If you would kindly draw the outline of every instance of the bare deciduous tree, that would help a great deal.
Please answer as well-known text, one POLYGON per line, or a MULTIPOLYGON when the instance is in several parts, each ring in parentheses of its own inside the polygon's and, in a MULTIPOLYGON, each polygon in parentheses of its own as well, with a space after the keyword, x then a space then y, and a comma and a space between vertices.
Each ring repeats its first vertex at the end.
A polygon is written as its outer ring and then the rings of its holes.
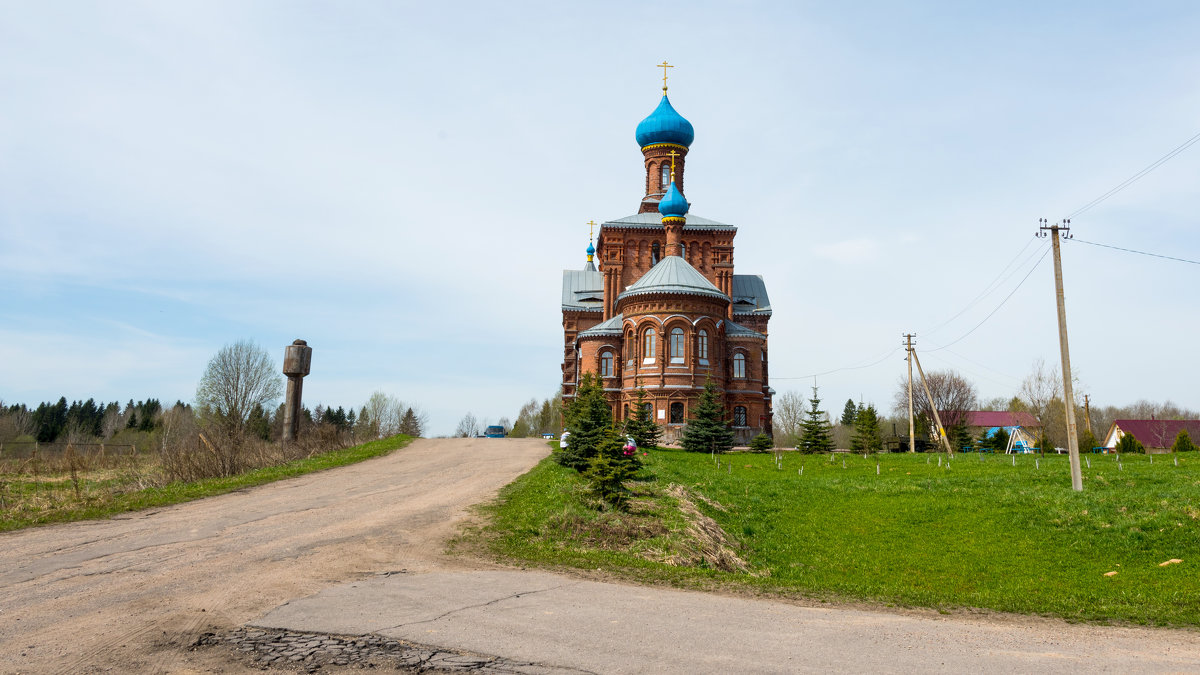
MULTIPOLYGON (((977 409, 977 395, 974 385, 953 370, 926 372, 926 382, 933 400, 932 405, 919 382, 914 379, 913 388, 913 401, 914 415, 923 417, 931 423, 935 419, 933 414, 934 406, 941 416, 941 421, 947 429, 965 424, 967 420, 965 413, 977 409)), ((901 377, 898 383, 893 402, 893 413, 907 420, 908 415, 908 377, 901 377)))
POLYGON ((806 399, 795 391, 788 391, 774 398, 772 424, 776 447, 795 447, 801 434, 801 427, 808 404, 806 399))
POLYGON ((240 433, 252 408, 257 404, 267 407, 279 398, 283 391, 283 377, 265 350, 249 340, 241 340, 235 343, 224 346, 210 361, 198 386, 196 397, 197 407, 201 414, 216 421, 229 433, 240 433))
POLYGON ((455 433, 455 437, 473 437, 478 435, 480 429, 478 420, 472 412, 467 412, 463 417, 458 424, 455 433))

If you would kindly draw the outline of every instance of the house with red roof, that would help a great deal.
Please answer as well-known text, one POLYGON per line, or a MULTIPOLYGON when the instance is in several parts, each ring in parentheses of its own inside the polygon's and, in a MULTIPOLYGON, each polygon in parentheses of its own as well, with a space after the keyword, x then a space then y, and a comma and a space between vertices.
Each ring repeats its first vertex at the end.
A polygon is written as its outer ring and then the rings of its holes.
POLYGON ((1041 430, 1041 424, 1030 412, 986 411, 938 411, 942 421, 947 427, 960 425, 965 426, 973 439, 986 432, 989 437, 1002 427, 1010 437, 1010 450, 1021 452, 1029 452, 1035 446, 1041 430))
POLYGON ((1169 452, 1179 432, 1185 429, 1194 442, 1200 439, 1200 420, 1143 420, 1119 419, 1113 421, 1105 438, 1104 447, 1114 448, 1119 440, 1126 434, 1131 434, 1146 448, 1148 453, 1162 453, 1169 452))

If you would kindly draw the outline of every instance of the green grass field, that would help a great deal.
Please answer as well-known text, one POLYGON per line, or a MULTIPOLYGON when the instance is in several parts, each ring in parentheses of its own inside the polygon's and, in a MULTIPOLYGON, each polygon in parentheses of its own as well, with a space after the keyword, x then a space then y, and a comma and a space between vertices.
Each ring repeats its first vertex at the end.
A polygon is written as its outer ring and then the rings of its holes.
POLYGON ((126 476, 83 477, 78 495, 69 476, 64 475, 32 480, 28 476, 0 475, 0 532, 37 525, 107 517, 120 513, 176 504, 357 462, 387 454, 410 443, 412 439, 406 436, 395 436, 347 448, 335 450, 278 465, 253 470, 233 476, 188 482, 178 482, 159 487, 135 488, 126 476))
POLYGON ((961 454, 947 464, 944 455, 810 456, 786 453, 778 469, 773 455, 728 454, 718 469, 709 456, 660 449, 645 457, 647 478, 627 515, 593 509, 577 475, 547 460, 504 491, 493 510, 490 545, 496 553, 536 564, 606 570, 627 578, 690 585, 738 586, 754 592, 781 593, 833 601, 853 601, 943 609, 974 608, 1057 616, 1073 620, 1200 626, 1200 455, 1142 457, 1089 455, 1082 494, 1071 490, 1066 456, 1009 456, 961 454), (713 518, 736 543, 735 550, 750 566, 749 572, 723 572, 697 564, 681 565, 664 562, 689 548, 685 519, 664 488, 672 483, 686 487, 703 514, 713 518), (1184 562, 1159 566, 1172 558, 1184 562))

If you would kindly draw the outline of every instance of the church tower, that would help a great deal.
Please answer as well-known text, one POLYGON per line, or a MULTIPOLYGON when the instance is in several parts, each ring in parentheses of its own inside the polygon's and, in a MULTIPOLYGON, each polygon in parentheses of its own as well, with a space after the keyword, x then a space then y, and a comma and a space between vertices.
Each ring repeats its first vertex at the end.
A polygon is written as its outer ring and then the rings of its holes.
POLYGON ((713 380, 721 390, 739 444, 760 432, 770 433, 772 391, 768 384, 767 329, 771 309, 762 276, 734 274, 735 226, 692 215, 683 188, 684 161, 695 138, 693 126, 669 102, 664 74, 663 96, 654 111, 638 124, 634 135, 644 159, 645 191, 636 214, 603 222, 594 245, 599 267, 593 266, 593 247, 589 242, 588 262, 582 270, 564 270, 562 305, 564 334, 563 397, 570 400, 583 373, 598 375, 613 408, 614 421, 628 418, 639 388, 646 390, 652 419, 664 428, 664 442, 670 443, 679 436, 707 380, 713 380))

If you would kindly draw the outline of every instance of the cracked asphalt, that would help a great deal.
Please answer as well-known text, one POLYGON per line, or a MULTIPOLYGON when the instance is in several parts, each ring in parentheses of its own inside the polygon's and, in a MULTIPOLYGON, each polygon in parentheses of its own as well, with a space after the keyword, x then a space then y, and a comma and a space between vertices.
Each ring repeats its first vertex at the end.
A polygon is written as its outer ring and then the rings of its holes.
POLYGON ((828 607, 587 580, 545 572, 506 569, 443 556, 444 544, 469 517, 468 506, 483 501, 546 455, 547 447, 538 440, 445 439, 421 441, 384 458, 192 503, 111 519, 0 534, 0 673, 87 672, 223 673, 273 669, 333 671, 369 667, 535 673, 921 672, 1200 672, 1200 633, 1194 631, 1088 626, 1032 617, 965 616, 828 607))

